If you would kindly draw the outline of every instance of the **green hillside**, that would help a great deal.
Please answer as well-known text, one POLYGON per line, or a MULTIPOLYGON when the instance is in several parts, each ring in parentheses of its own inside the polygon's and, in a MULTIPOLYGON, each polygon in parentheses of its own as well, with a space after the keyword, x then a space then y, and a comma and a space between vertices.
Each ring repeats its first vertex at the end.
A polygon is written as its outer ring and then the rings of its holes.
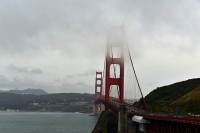
POLYGON ((199 101, 200 99, 200 87, 197 87, 196 89, 186 94, 182 97, 178 99, 173 102, 172 101, 172 105, 174 105, 188 102, 193 101, 199 101))
POLYGON ((200 111, 200 105, 199 107, 200 101, 200 86, 197 87, 197 88, 192 91, 191 91, 183 96, 183 97, 180 98, 171 103, 171 107, 175 107, 180 109, 186 112, 198 113, 199 115, 200 111))
MULTIPOLYGON (((174 112, 179 106, 180 101, 183 101, 184 98, 182 97, 185 96, 185 98, 187 94, 188 98, 187 96, 187 99, 189 99, 188 97, 194 97, 195 96, 191 95, 196 93, 191 93, 200 86, 200 78, 196 78, 198 79, 189 79, 189 80, 176 83, 158 88, 149 93, 145 98, 146 101, 149 108, 152 112, 174 112), (181 99, 178 101, 176 100, 181 99), (189 94, 190 92, 191 94, 189 94), (175 102, 176 101, 178 102, 175 102)), ((184 105, 186 104, 182 104, 180 105, 184 105)), ((191 98, 190 98, 191 100, 193 99, 191 98)), ((185 108, 187 108, 186 105, 185 108)))

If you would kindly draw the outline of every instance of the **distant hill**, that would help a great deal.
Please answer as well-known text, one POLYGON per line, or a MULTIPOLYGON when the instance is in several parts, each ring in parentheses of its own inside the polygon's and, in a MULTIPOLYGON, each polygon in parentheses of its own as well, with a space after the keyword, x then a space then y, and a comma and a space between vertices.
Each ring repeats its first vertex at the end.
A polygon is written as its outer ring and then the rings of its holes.
POLYGON ((16 90, 18 89, 12 90, 7 91, 5 92, 16 94, 29 94, 38 95, 42 95, 49 94, 47 92, 41 89, 37 89, 27 88, 29 89, 21 90, 16 90))
POLYGON ((63 93, 51 94, 41 95, 23 94, 25 95, 9 93, 2 92, 1 94, 0 92, 0 110, 5 110, 12 109, 10 110, 29 111, 54 111, 73 112, 92 112, 93 102, 94 98, 94 94, 90 94, 70 93, 63 93))
MULTIPOLYGON (((184 81, 161 87, 158 88, 149 93, 145 98, 145 99, 150 110, 154 112, 167 112, 174 111, 179 108, 180 108, 180 110, 190 111, 192 110, 187 110, 188 106, 185 105, 187 105, 191 102, 195 103, 194 102, 195 99, 200 99, 200 88, 199 90, 200 84, 200 78, 196 78, 198 79, 191 79, 184 81), (180 107, 181 104, 181 109, 180 107)), ((194 105, 193 103, 192 105, 194 105)))

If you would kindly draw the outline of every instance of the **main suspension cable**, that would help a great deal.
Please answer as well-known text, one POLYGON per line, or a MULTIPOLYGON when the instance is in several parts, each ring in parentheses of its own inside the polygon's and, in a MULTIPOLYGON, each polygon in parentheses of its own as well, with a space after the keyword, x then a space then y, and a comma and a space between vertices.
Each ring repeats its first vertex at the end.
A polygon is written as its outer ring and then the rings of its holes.
POLYGON ((142 101, 143 99, 145 109, 147 109, 147 106, 145 100, 143 96, 139 82, 137 77, 135 69, 133 63, 132 59, 129 48, 126 40, 126 43, 128 51, 129 56, 131 63, 132 67, 136 80, 137 83, 142 97, 142 101))

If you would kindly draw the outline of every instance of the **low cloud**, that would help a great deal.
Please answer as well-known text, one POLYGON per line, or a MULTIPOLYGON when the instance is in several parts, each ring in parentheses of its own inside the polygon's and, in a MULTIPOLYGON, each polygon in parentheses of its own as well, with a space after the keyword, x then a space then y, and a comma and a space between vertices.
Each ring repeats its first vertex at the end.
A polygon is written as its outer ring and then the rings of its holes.
POLYGON ((25 67, 19 67, 12 64, 11 64, 7 67, 9 71, 12 71, 18 73, 24 73, 37 74, 41 74, 42 72, 43 71, 37 68, 25 67))
POLYGON ((18 67, 14 65, 10 64, 8 67, 8 70, 13 71, 19 73, 28 73, 29 72, 27 67, 18 67))
POLYGON ((84 73, 80 73, 70 74, 65 75, 66 78, 68 79, 80 77, 91 77, 92 76, 93 77, 96 73, 95 74, 96 70, 92 69, 89 70, 85 71, 84 73))
POLYGON ((8 81, 8 80, 4 75, 0 75, 0 83, 7 83, 8 81))
POLYGON ((43 73, 42 72, 42 70, 38 69, 34 69, 30 70, 30 73, 39 74, 43 73))
POLYGON ((80 92, 92 92, 94 89, 91 84, 94 84, 95 70, 103 70, 108 29, 114 25, 119 25, 124 24, 126 37, 135 64, 139 79, 144 80, 141 85, 148 91, 161 85, 171 83, 189 78, 199 77, 200 39, 199 40, 200 28, 200 2, 197 0, 170 0, 166 1, 162 0, 128 0, 124 1, 120 0, 112 0, 108 1, 104 0, 99 1, 85 0, 76 0, 72 1, 68 0, 43 0, 39 1, 23 0, 18 1, 0 0, 0 61, 2 65, 0 67, 0 78, 1 88, 5 87, 10 88, 18 86, 23 88, 30 87, 44 88, 50 91, 65 92, 75 91, 80 92), (149 85, 152 81, 156 84, 149 85), (176 71, 171 71, 176 68, 176 71), (85 89, 90 88, 90 90, 85 89))
POLYGON ((87 70, 87 71, 78 75, 83 76, 92 76, 96 74, 95 72, 97 71, 93 69, 89 69, 91 70, 87 70))

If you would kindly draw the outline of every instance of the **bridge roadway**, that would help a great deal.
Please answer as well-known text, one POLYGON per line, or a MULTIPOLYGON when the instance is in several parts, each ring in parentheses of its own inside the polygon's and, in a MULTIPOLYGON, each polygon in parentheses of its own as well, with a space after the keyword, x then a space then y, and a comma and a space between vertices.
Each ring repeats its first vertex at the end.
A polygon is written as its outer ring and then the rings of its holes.
MULTIPOLYGON (((146 120, 150 122, 147 127, 147 132, 152 133, 194 133, 200 133, 200 119, 195 117, 189 116, 182 116, 169 114, 151 113, 134 107, 129 104, 125 103, 127 110, 127 116, 128 118, 132 118, 134 116, 140 116, 144 118, 146 120)), ((120 104, 116 99, 112 98, 110 98, 110 101, 108 105, 110 110, 118 117, 118 115, 120 104)), ((105 100, 103 96, 101 97, 94 102, 99 103, 101 103, 105 105, 105 100)))

